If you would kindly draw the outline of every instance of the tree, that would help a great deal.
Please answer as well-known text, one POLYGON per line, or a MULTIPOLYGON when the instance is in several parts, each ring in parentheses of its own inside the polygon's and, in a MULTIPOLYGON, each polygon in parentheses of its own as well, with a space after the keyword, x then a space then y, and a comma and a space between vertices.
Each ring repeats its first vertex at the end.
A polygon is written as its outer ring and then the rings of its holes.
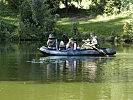
POLYGON ((115 14, 117 14, 121 12, 121 7, 122 3, 121 0, 107 0, 106 3, 105 7, 104 12, 110 15, 115 14))
POLYGON ((130 5, 131 7, 133 3, 133 0, 121 0, 122 4, 122 10, 129 10, 133 10, 133 8, 131 9, 130 9, 130 5))
POLYGON ((55 22, 56 24, 55 16, 51 14, 51 10, 52 11, 49 7, 50 7, 47 1, 45 0, 26 0, 22 3, 20 11, 20 15, 19 20, 20 18, 19 25, 19 35, 20 39, 26 38, 31 39, 41 39, 48 35, 48 34, 53 32, 55 31, 54 27, 55 29, 55 22))
POLYGON ((49 8, 55 11, 55 10, 59 8, 60 4, 60 0, 48 0, 46 1, 48 5, 49 3, 49 8))
POLYGON ((24 0, 5 0, 7 1, 10 8, 14 10, 19 11, 19 9, 23 1, 26 1, 24 0))
POLYGON ((36 23, 37 26, 45 27, 49 28, 47 26, 51 25, 49 26, 53 27, 54 23, 54 20, 51 19, 54 19, 52 14, 51 13, 52 10, 49 8, 50 6, 47 1, 37 0, 32 0, 32 6, 31 4, 32 11, 32 15, 33 19, 36 23))

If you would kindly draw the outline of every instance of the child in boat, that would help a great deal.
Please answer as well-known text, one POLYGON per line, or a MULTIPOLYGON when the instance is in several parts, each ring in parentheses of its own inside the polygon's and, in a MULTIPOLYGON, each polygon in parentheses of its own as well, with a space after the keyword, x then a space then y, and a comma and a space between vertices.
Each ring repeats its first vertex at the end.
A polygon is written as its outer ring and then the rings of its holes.
POLYGON ((86 40, 82 40, 84 43, 81 48, 84 49, 91 49, 98 48, 99 47, 97 37, 93 31, 91 34, 90 32, 90 40, 89 38, 86 40))
POLYGON ((63 41, 60 41, 59 48, 59 50, 65 50, 66 49, 65 44, 63 41))
POLYGON ((50 34, 47 42, 48 49, 56 49, 56 43, 57 39, 55 38, 54 34, 50 34))
POLYGON ((81 49, 93 49, 90 39, 89 38, 86 40, 81 40, 85 43, 81 46, 81 49))
POLYGON ((74 48, 73 47, 73 38, 72 39, 71 37, 66 45, 66 49, 74 48))
POLYGON ((97 39, 97 35, 96 37, 95 32, 94 32, 90 33, 90 35, 91 45, 94 47, 99 48, 99 44, 97 39))
POLYGON ((66 42, 68 39, 66 35, 64 34, 63 33, 59 46, 59 50, 65 50, 66 48, 65 43, 66 45, 66 42))
POLYGON ((66 49, 73 49, 74 47, 74 39, 72 38, 71 37, 66 45, 66 49))
POLYGON ((65 35, 67 34, 63 34, 62 36, 62 40, 64 43, 65 45, 67 43, 68 39, 69 38, 65 35))
POLYGON ((77 49, 77 43, 76 39, 70 38, 68 44, 67 42, 66 49, 78 50, 77 49))

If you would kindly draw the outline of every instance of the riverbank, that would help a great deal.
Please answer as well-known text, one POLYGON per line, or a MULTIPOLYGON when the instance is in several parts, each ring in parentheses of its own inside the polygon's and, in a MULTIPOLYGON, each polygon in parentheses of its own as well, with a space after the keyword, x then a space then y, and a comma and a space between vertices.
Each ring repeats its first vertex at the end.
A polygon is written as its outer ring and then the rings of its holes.
POLYGON ((124 12, 118 15, 106 16, 108 15, 100 15, 94 18, 93 16, 80 17, 76 16, 78 17, 68 18, 69 17, 64 18, 61 18, 59 22, 58 20, 57 27, 59 29, 63 29, 63 32, 67 34, 68 35, 69 35, 72 29, 72 26, 74 22, 78 23, 78 26, 77 27, 82 37, 84 38, 88 37, 90 32, 96 32, 97 36, 102 40, 111 41, 113 41, 113 39, 118 40, 123 34, 123 27, 125 22, 127 22, 133 18, 133 12, 124 12))
MULTIPOLYGON (((133 12, 124 12, 118 15, 114 15, 110 16, 104 15, 106 14, 96 16, 89 14, 84 14, 79 12, 79 14, 74 15, 76 16, 71 16, 70 18, 70 14, 64 16, 60 18, 56 25, 57 35, 60 39, 63 32, 64 33, 69 37, 72 37, 73 35, 72 30, 73 32, 73 24, 76 23, 76 27, 78 32, 78 34, 76 37, 80 39, 84 38, 85 39, 88 37, 90 32, 95 32, 96 34, 100 39, 100 40, 113 41, 123 40, 122 41, 124 40, 120 39, 123 35, 123 27, 124 23, 132 19, 133 17, 133 12)), ((17 13, 14 13, 7 8, 5 7, 3 7, 3 10, 1 7, 0 12, 0 40, 10 39, 13 40, 19 40, 19 37, 20 34, 18 29, 19 27, 19 22, 17 13)), ((31 40, 32 38, 28 39, 30 38, 27 39, 28 36, 23 34, 25 37, 24 39, 20 39, 21 40, 25 41, 26 40, 31 40)), ((39 40, 38 37, 34 37, 34 39, 32 40, 39 40)), ((46 38, 48 37, 43 37, 46 38)), ((32 35, 34 36, 34 34, 32 35)))

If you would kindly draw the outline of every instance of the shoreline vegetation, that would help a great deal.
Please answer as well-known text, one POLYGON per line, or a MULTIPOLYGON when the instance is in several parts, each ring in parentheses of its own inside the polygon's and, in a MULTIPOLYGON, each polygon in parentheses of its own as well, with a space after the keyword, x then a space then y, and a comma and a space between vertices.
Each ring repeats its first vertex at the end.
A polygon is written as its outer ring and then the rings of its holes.
POLYGON ((62 34, 67 34, 68 38, 73 37, 77 38, 79 41, 88 37, 91 32, 95 32, 97 36, 98 36, 100 41, 119 42, 133 42, 133 14, 132 10, 130 10, 122 11, 117 14, 110 14, 100 11, 102 12, 95 10, 98 8, 92 8, 88 10, 86 9, 81 9, 77 8, 73 5, 68 8, 70 9, 58 9, 53 13, 51 15, 51 11, 48 11, 49 7, 47 5, 43 6, 42 6, 40 2, 36 5, 37 0, 33 0, 34 2, 31 7, 28 5, 28 1, 23 2, 19 8, 19 11, 18 11, 11 9, 11 7, 6 4, 4 4, 0 3, 0 41, 39 41, 46 40, 49 34, 52 33, 56 33, 58 39, 61 39, 62 34), (42 8, 38 8, 38 6, 40 7, 42 8))

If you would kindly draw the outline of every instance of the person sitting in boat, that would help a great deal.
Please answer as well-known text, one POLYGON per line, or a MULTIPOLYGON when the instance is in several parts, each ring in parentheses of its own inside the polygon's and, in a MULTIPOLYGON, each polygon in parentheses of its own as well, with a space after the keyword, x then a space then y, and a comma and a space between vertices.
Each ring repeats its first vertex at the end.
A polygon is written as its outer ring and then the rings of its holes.
POLYGON ((59 46, 59 50, 65 50, 66 48, 65 44, 66 44, 68 39, 66 35, 64 34, 63 33, 59 46))
POLYGON ((90 39, 89 38, 86 40, 81 40, 85 43, 81 46, 81 49, 93 49, 90 39))
POLYGON ((60 41, 59 48, 59 50, 65 50, 66 48, 65 43, 62 41, 60 41))
POLYGON ((95 32, 94 32, 90 33, 90 35, 91 45, 94 47, 99 48, 99 45, 97 37, 95 34, 95 32))
POLYGON ((78 40, 74 39, 73 46, 73 50, 77 50, 78 44, 77 45, 77 41, 78 40))
POLYGON ((68 38, 65 33, 64 35, 63 33, 62 37, 62 41, 65 43, 63 44, 67 44, 68 38))
POLYGON ((66 45, 66 49, 74 49, 74 39, 72 38, 71 37, 66 45))
POLYGON ((49 37, 47 43, 48 49, 56 49, 56 43, 57 39, 55 38, 54 34, 49 34, 49 37))

